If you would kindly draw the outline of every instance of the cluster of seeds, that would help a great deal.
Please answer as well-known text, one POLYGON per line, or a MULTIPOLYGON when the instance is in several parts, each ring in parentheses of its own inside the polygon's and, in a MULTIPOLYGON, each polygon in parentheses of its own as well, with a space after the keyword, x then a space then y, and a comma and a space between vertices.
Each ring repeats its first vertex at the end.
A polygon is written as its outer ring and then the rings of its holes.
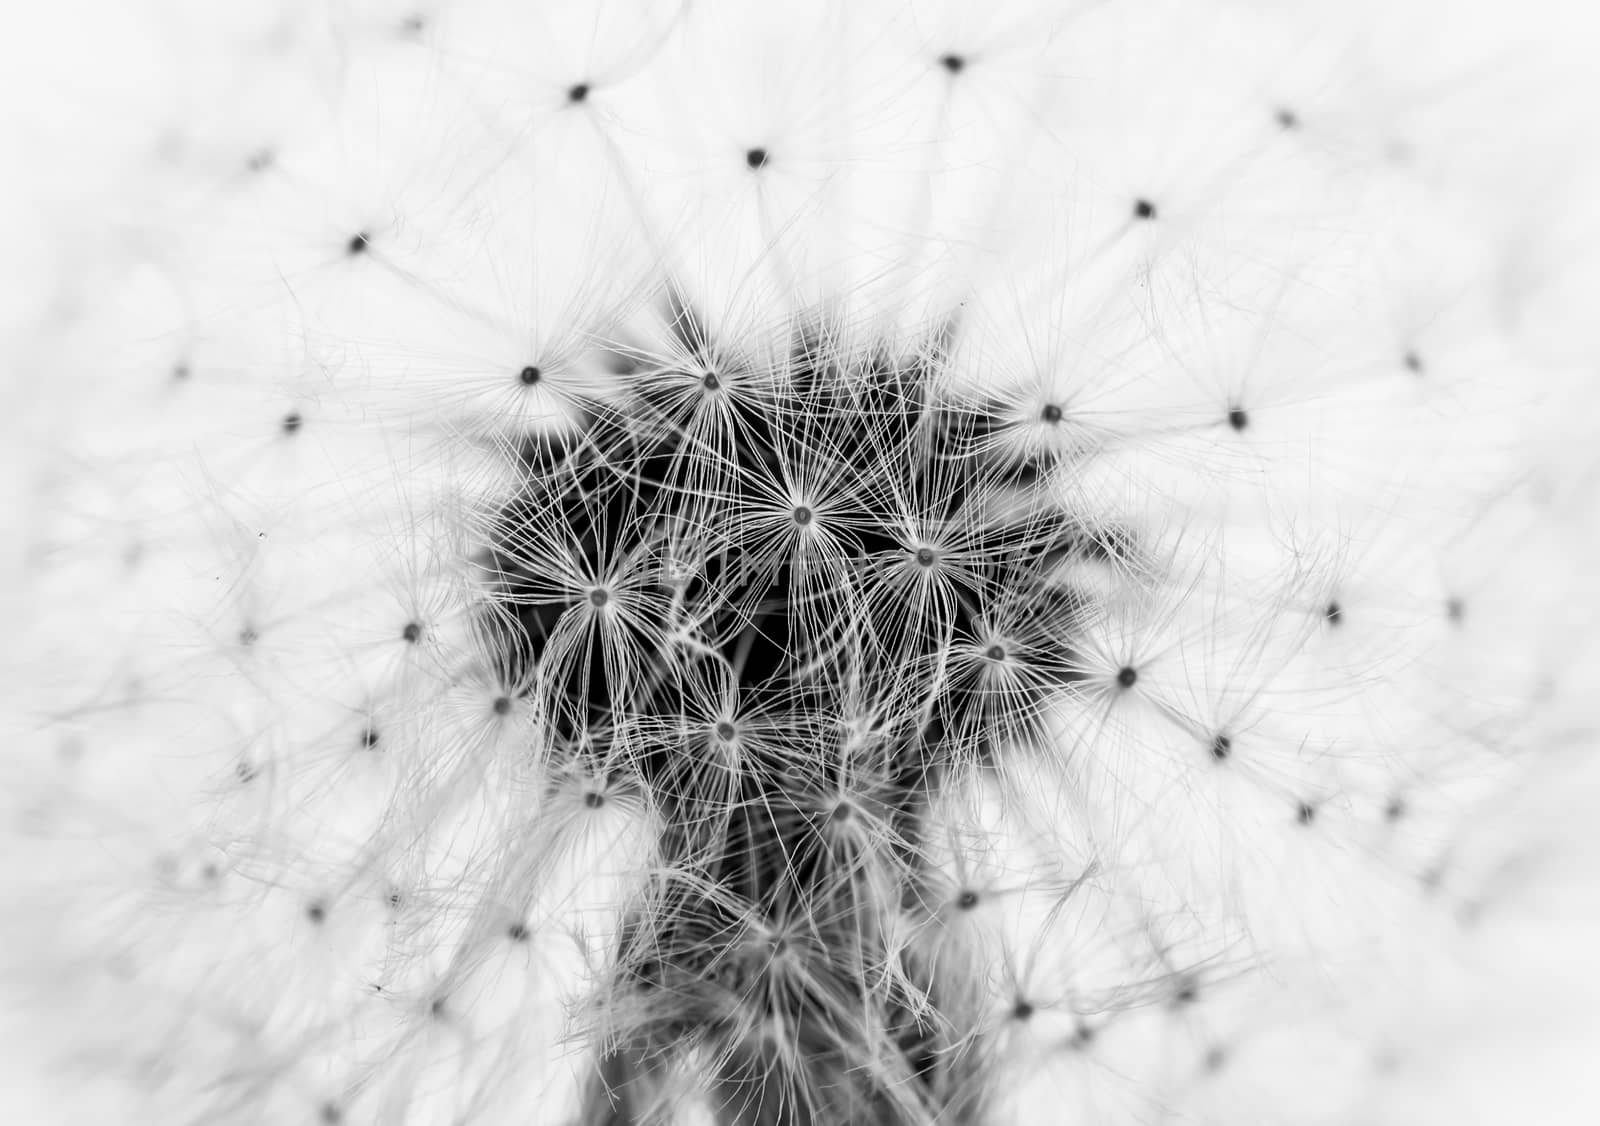
POLYGON ((847 347, 825 321, 796 328, 780 357, 738 357, 712 340, 691 309, 674 302, 670 355, 630 349, 616 354, 614 387, 570 397, 566 421, 521 444, 526 486, 498 515, 489 566, 509 682, 531 703, 550 760, 604 778, 603 789, 637 793, 660 814, 664 868, 622 943, 614 973, 607 1102, 619 1098, 620 1074, 646 1075, 691 1042, 711 1051, 730 1122, 921 1121, 974 1088, 956 1081, 966 1029, 939 1005, 932 967, 919 964, 904 921, 933 923, 949 890, 930 886, 921 861, 921 822, 930 794, 957 773, 986 770, 1014 744, 1039 742, 1050 697, 1080 678, 1069 638, 1093 599, 1071 581, 1076 565, 1121 551, 1121 540, 1073 521, 1060 501, 1071 449, 1038 438, 1063 420, 1057 405, 1025 419, 944 380, 936 344, 907 353, 847 347))
POLYGON ((64 48, 90 23, 132 45, 46 105, 74 143, 35 165, 38 261, 16 258, 38 313, 13 358, 24 383, 11 699, 19 719, 0 790, 9 1063, 47 1076, 34 1119, 254 1126, 1006 1126, 1017 1123, 1524 1121, 1582 1109, 1557 1081, 1584 1074, 1585 935, 1566 924, 1600 916, 1585 780, 1596 776, 1590 685, 1596 680, 1594 353, 1580 247, 1589 182, 1530 156, 1577 120, 1554 80, 1500 84, 1505 44, 1449 44, 1479 20, 1377 29, 1374 10, 1178 0, 995 3, 473 0, 197 6, 117 1, 64 22, 64 48))

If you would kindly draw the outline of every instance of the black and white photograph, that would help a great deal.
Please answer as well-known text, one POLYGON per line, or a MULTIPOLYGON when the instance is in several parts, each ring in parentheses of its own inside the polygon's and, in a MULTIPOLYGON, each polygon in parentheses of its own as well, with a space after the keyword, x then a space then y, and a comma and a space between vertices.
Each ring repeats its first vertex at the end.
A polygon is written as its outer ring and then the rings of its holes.
POLYGON ((1595 1126, 1600 1102, 1600 10, 1581 0, 12 0, 0 46, 0 725, 0 1121, 18 1126, 1595 1126))

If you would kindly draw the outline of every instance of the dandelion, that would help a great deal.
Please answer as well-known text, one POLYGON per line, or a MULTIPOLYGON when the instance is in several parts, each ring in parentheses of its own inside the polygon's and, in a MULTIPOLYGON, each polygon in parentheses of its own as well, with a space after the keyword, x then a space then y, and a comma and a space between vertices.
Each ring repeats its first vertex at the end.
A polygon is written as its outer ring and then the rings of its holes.
MULTIPOLYGON (((33 1081, 58 1121, 627 1126, 1199 1121, 1452 1121, 1521 1105, 1596 983, 1540 976, 1585 961, 1575 935, 1595 866, 1579 794, 1592 773, 1594 465, 1583 265, 1525 230, 1568 227, 1472 160, 1482 68, 1410 58, 1403 29, 1244 3, 809 4, 802 13, 729 2, 449 3, 419 11, 379 1, 313 13, 293 3, 207 16, 152 8, 138 38, 206 95, 130 102, 81 181, 41 323, 11 359, 41 378, 15 525, 22 550, 9 701, 20 733, 6 761, 7 981, 33 1081), (1426 1089, 1492 1049, 1506 1091, 1426 1089)), ((1494 136, 1505 165, 1541 146, 1494 136)), ((1579 199, 1590 169, 1559 179, 1579 199)))

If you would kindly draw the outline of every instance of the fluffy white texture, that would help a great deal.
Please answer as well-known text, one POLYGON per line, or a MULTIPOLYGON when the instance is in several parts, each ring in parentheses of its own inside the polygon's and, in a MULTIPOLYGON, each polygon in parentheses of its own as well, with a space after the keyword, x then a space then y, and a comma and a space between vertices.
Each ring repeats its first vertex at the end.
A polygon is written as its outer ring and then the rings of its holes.
POLYGON ((666 270, 734 349, 764 355, 800 308, 828 303, 852 343, 888 332, 909 343, 950 322, 952 379, 1026 404, 1059 403, 1090 455, 1059 483, 1071 508, 1142 533, 1149 566, 1098 580, 1111 595, 1081 654, 1095 687, 1054 709, 1060 743, 949 799, 949 881, 984 885, 978 913, 942 936, 982 1000, 999 1120, 1349 1122, 1584 1121, 1595 1100, 1578 1086, 1594 993, 1581 929, 1595 836, 1573 809, 1593 788, 1595 503, 1593 337, 1581 324, 1592 232, 1582 168, 1550 157, 1589 130, 1563 74, 1528 53, 1485 69, 1468 20, 1415 10, 1142 3, 946 5, 512 4, 478 0, 418 13, 398 4, 90 7, 81 24, 120 46, 43 100, 26 140, 39 154, 39 283, 8 343, 20 500, 8 706, 20 733, 8 754, 8 971, 26 996, 11 1018, 51 1096, 32 1121, 91 1119, 106 1088, 119 1121, 355 1122, 567 1121, 592 1065, 580 1003, 605 961, 629 882, 650 864, 648 814, 632 802, 582 803, 594 779, 548 778, 485 663, 469 560, 485 504, 515 488, 498 441, 563 414, 563 389, 594 385, 593 335, 661 333, 646 304, 666 270), (1039 1012, 1008 1020, 1021 989, 1039 1012))

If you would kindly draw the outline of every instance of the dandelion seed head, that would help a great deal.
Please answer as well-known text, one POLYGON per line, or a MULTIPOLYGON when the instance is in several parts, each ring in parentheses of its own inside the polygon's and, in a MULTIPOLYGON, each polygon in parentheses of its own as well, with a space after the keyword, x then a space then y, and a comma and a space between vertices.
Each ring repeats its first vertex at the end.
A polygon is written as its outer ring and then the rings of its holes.
MULTIPOLYGON (((667 300, 659 346, 637 348, 606 394, 578 399, 575 419, 527 449, 524 490, 502 506, 490 535, 506 680, 527 685, 544 724, 542 759, 619 772, 662 813, 668 871, 636 907, 641 927, 625 944, 610 979, 607 1040, 619 1054, 666 1052, 695 1013, 718 1044, 726 1081, 769 1051, 773 1028, 805 1025, 788 991, 821 997, 835 1030, 811 1047, 832 1057, 898 1059, 903 1077, 925 1084, 956 1066, 937 1052, 918 1065, 885 1025, 892 1011, 931 1012, 929 970, 908 953, 902 920, 861 928, 860 905, 905 897, 922 860, 913 827, 943 774, 988 759, 1001 744, 1042 737, 1042 702, 1074 681, 1073 635, 1085 601, 1061 585, 1060 565, 1110 536, 1088 535, 1051 489, 1017 471, 1013 434, 1040 421, 953 393, 926 357, 881 343, 835 343, 825 318, 792 333, 789 348, 762 356, 721 343, 684 299, 667 300)), ((861 1099, 882 1080, 850 1079, 861 1099)), ((932 1088, 905 1097, 931 1106, 932 1088)))
MULTIPOLYGON (((360 5, 273 38, 262 112, 216 108, 172 126, 159 184, 108 161, 83 183, 163 228, 84 244, 127 260, 67 294, 65 356, 39 384, 66 455, 24 467, 27 580, 65 628, 29 628, 22 702, 41 678, 67 732, 16 820, 64 859, 97 852, 107 888, 38 873, 65 979, 114 947, 125 995, 162 1003, 159 1052, 207 1102, 195 1122, 287 1107, 300 1118, 708 1122, 737 1126, 1033 1121, 1103 1116, 1112 1073, 1131 1117, 1192 1116, 1209 1038, 1237 1037, 1242 1090, 1281 1010, 1316 1011, 1295 968, 1409 933, 1417 873, 1433 873, 1427 909, 1465 920, 1488 903, 1480 803, 1584 681, 1572 536, 1550 526, 1597 478, 1554 453, 1555 377, 1517 350, 1587 348, 1588 335, 1546 340, 1560 306, 1519 292, 1545 250, 1480 246, 1474 227, 1539 235, 1563 192, 1450 194, 1453 81, 1435 83, 1407 166, 1382 163, 1389 112, 1313 45, 1333 40, 1254 4, 980 5, 969 14, 833 3, 812 12, 699 0, 692 4, 464 4, 407 20, 360 5), (1221 971, 1256 960, 1288 970, 1235 995, 1221 971), (1541 222, 1480 222, 1512 197, 1538 198, 1541 222), (187 859, 191 832, 227 865, 187 859)), ((116 1052, 133 1043, 94 987, 89 1004, 116 1052)))

